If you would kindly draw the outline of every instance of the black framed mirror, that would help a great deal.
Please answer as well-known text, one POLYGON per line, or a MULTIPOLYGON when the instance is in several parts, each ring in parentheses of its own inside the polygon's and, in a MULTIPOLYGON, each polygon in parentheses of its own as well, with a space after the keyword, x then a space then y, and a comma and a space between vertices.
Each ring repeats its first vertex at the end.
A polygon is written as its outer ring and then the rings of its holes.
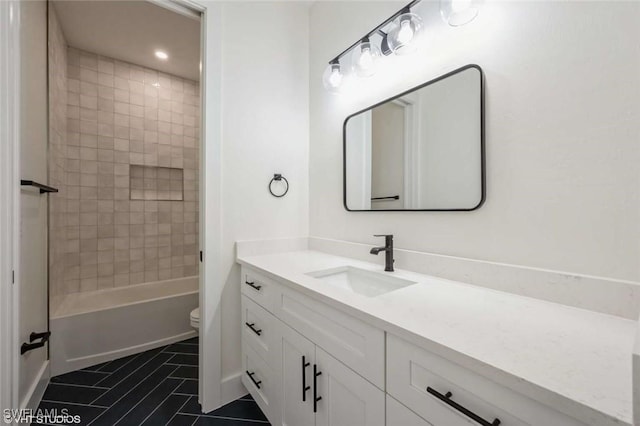
POLYGON ((485 198, 484 107, 484 76, 481 67, 472 64, 462 67, 347 117, 343 127, 343 203, 347 211, 471 211, 481 207, 485 198))

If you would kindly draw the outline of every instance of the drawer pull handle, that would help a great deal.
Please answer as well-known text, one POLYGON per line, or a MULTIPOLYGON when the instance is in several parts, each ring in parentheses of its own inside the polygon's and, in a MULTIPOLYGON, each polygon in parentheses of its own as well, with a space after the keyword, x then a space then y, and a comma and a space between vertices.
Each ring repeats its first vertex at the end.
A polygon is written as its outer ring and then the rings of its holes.
POLYGON ((302 355, 302 401, 306 403, 306 393, 311 387, 306 384, 306 368, 311 365, 310 364, 310 363, 306 361, 306 357, 302 355))
POLYGON ((321 375, 323 373, 317 370, 317 366, 318 365, 314 364, 314 369, 313 386, 314 412, 315 414, 317 411, 317 405, 318 401, 322 400, 322 397, 317 395, 317 377, 321 375))
POLYGON ((498 426, 502 423, 497 417, 491 423, 469 410, 451 399, 453 393, 448 392, 444 395, 440 393, 431 387, 427 387, 427 392, 434 396, 445 403, 473 420, 483 426, 498 426))
POLYGON ((245 281, 245 284, 253 288, 258 291, 260 291, 262 287, 261 285, 257 285, 253 282, 245 281))
POLYGON ((259 336, 261 335, 262 331, 263 330, 254 328, 255 323, 251 323, 245 322, 246 326, 250 329, 256 334, 259 336))
POLYGON ((248 370, 246 370, 246 374, 248 375, 250 379, 259 390, 261 388, 260 383, 261 385, 262 381, 257 381, 252 377, 257 373, 253 372, 249 372, 248 370))

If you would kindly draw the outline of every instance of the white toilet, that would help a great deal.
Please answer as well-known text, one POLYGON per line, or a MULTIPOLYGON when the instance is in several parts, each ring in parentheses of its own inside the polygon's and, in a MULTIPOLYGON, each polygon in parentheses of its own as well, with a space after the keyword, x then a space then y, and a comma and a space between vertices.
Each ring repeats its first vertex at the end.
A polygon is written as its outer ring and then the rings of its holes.
POLYGON ((200 315, 200 310, 201 309, 197 308, 190 312, 190 323, 193 328, 197 330, 199 330, 200 315))

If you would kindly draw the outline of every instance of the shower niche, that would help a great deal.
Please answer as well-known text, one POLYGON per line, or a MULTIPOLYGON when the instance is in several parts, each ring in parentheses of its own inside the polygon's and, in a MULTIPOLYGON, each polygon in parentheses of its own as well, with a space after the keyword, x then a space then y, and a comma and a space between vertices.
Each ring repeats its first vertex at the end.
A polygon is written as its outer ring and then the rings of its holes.
POLYGON ((130 200, 167 201, 184 201, 184 171, 180 168, 176 168, 136 165, 130 164, 130 200))

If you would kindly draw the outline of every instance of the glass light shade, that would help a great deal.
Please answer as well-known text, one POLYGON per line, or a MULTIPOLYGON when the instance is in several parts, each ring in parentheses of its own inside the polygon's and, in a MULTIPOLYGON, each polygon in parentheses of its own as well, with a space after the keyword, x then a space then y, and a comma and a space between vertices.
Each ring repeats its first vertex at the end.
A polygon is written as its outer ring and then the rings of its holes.
POLYGON ((480 0, 441 0, 440 5, 440 10, 443 20, 451 26, 459 26, 464 25, 472 21, 478 14, 480 4, 480 0))
POLYGON ((356 74, 361 77, 367 77, 373 75, 376 71, 381 55, 380 49, 369 41, 365 40, 358 46, 353 49, 352 60, 352 65, 356 74))
POLYGON ((398 16, 393 23, 393 27, 389 32, 387 36, 387 41, 390 48, 396 55, 405 55, 415 52, 416 48, 416 40, 422 31, 423 25, 422 20, 418 15, 411 13, 405 13, 398 16))
POLYGON ((328 65, 323 74, 323 82, 325 89, 334 92, 338 91, 343 81, 344 76, 341 70, 341 67, 339 63, 333 63, 328 65))

